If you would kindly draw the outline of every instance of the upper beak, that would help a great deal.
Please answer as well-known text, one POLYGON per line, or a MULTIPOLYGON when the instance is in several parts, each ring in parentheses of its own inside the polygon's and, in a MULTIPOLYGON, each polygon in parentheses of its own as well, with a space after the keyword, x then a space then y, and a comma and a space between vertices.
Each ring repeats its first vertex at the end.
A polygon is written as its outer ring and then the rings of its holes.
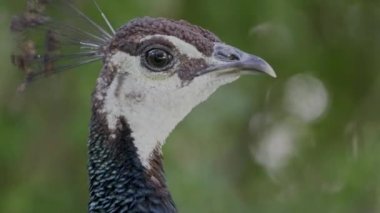
POLYGON ((214 51, 213 56, 215 63, 208 68, 197 73, 197 76, 202 75, 207 73, 220 71, 223 72, 232 71, 236 71, 242 73, 264 73, 272 77, 276 78, 277 76, 275 72, 271 66, 264 60, 257 56, 246 53, 238 49, 228 45, 221 43, 216 43, 214 47, 214 51))
POLYGON ((231 66, 240 70, 244 71, 260 73, 264 73, 274 78, 278 77, 277 76, 274 70, 271 66, 271 65, 261 58, 257 56, 245 53, 240 61, 230 65, 231 66))

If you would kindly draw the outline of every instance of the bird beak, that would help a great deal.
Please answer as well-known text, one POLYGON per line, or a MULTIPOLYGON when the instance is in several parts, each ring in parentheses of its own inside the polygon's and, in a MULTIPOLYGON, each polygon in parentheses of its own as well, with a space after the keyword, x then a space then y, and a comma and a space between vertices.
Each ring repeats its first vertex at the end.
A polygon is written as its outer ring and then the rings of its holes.
POLYGON ((215 72, 228 73, 232 72, 242 74, 252 74, 263 73, 268 75, 274 78, 278 77, 275 72, 271 66, 264 60, 257 56, 249 54, 234 47, 221 43, 216 43, 214 47, 214 51, 212 56, 213 62, 211 66, 206 69, 198 72, 197 75, 198 76, 208 73, 215 72))

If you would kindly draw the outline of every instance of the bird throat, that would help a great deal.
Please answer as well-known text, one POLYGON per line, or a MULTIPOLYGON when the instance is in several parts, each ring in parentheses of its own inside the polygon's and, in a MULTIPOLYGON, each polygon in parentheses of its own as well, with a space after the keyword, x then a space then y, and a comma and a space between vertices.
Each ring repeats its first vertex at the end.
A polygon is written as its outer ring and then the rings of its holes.
POLYGON ((202 84, 213 85, 208 78, 200 78, 192 82, 191 86, 183 86, 182 81, 176 74, 163 80, 152 79, 141 73, 148 72, 141 67, 140 57, 130 55, 123 52, 119 52, 114 54, 107 64, 102 73, 106 76, 112 73, 113 77, 105 77, 104 83, 100 79, 93 102, 97 102, 101 103, 96 109, 105 115, 109 130, 114 132, 117 128, 117 123, 120 117, 125 117, 131 129, 131 133, 142 165, 149 169, 152 154, 157 148, 162 146, 167 138, 176 126, 179 123, 187 116, 194 107, 205 100, 217 89, 219 85, 211 86, 208 88, 202 88, 202 84))

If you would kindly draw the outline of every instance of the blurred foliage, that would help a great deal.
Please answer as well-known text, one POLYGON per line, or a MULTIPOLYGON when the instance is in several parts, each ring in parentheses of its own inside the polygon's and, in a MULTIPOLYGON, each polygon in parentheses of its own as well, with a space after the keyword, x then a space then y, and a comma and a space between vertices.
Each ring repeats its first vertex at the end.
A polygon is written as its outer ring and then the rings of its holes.
MULTIPOLYGON (((291 0, 287 1, 271 0, 150 0, 98 1, 115 25, 119 26, 135 16, 160 16, 187 20, 211 30, 228 43, 261 56, 271 63, 280 77, 274 80, 263 76, 246 77, 221 89, 206 102, 197 108, 181 123, 168 140, 164 148, 167 179, 174 198, 181 212, 366 212, 380 212, 380 112, 380 1, 362 0, 291 0), (305 119, 317 107, 322 112, 312 119, 305 119), (319 101, 326 101, 325 107, 319 101)), ((88 199, 86 166, 87 158, 86 145, 90 112, 90 96, 101 64, 93 64, 36 82, 25 92, 20 94, 15 91, 23 77, 9 62, 10 55, 16 45, 9 31, 9 23, 12 15, 21 12, 25 5, 24 1, 0 0, 0 15, 0 212, 22 213, 27 212, 86 212, 88 199)), ((77 3, 90 17, 99 17, 90 0, 83 0, 77 3)))

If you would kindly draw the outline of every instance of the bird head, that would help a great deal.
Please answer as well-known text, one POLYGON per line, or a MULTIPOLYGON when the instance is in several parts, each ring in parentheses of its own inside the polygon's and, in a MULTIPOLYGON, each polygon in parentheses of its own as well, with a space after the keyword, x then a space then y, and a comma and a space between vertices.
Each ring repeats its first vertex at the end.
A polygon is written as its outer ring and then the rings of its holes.
POLYGON ((269 64, 259 57, 246 53, 232 46, 225 44, 213 33, 184 21, 177 21, 160 18, 145 18, 134 19, 118 30, 107 48, 107 54, 104 67, 97 84, 97 88, 94 97, 99 106, 98 112, 104 113, 110 130, 116 130, 119 118, 124 117, 130 126, 135 143, 143 164, 149 164, 149 158, 153 150, 162 144, 174 128, 193 108, 205 100, 221 86, 237 80, 243 74, 265 73, 275 78, 275 73, 269 64))

